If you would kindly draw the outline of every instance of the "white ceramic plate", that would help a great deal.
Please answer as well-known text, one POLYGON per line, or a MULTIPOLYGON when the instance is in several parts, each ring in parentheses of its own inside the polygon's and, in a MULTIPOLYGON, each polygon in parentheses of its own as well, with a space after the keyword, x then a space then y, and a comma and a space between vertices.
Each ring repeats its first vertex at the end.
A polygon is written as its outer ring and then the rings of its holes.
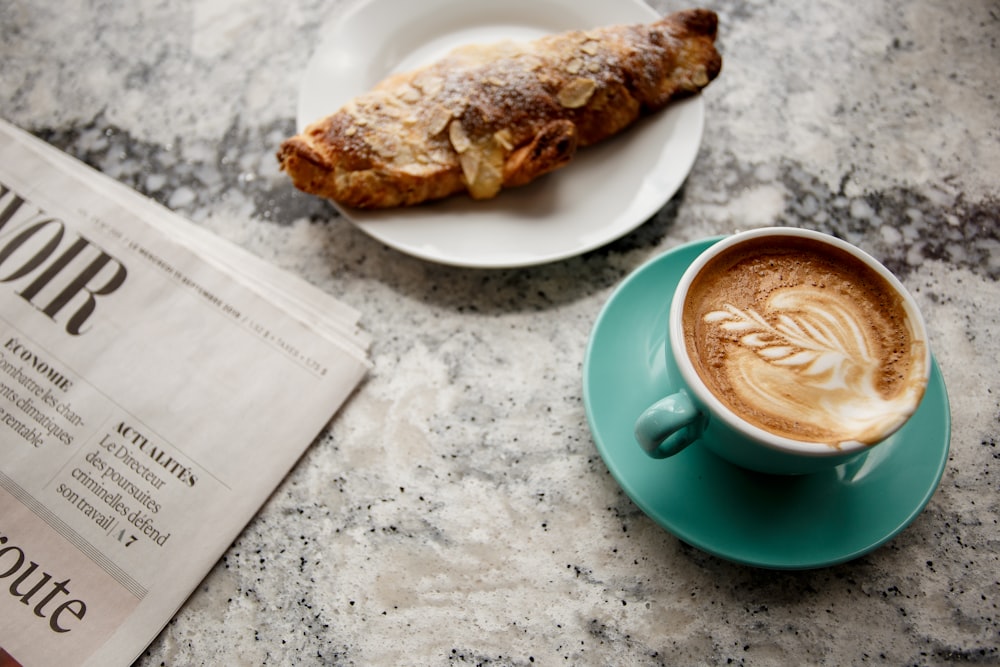
MULTIPOLYGON (((688 174, 698 152, 703 128, 704 109, 700 95, 676 102, 662 112, 642 120, 617 137, 580 151, 568 166, 523 187, 505 190, 494 200, 476 202, 461 195, 436 203, 409 208, 369 211, 337 206, 341 213, 363 231, 397 250, 432 261, 458 266, 496 268, 534 265, 567 258, 596 248, 618 238, 645 222, 674 195, 688 174)), ((650 22, 660 15, 639 0, 367 0, 349 10, 324 29, 325 38, 309 62, 301 88, 297 116, 298 128, 336 111, 353 96, 365 92, 389 74, 426 64, 458 45, 507 39, 531 39, 547 33, 621 23, 650 22)))

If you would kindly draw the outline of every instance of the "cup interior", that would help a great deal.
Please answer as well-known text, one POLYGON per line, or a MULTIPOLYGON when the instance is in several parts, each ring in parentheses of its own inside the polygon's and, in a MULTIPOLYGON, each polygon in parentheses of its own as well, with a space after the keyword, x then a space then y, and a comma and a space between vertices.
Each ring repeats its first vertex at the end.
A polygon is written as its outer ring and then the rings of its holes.
POLYGON ((710 247, 689 266, 678 283, 669 314, 668 344, 684 382, 696 399, 705 406, 713 418, 722 420, 730 429, 770 449, 807 457, 837 457, 864 450, 888 437, 902 426, 919 404, 930 373, 930 355, 925 324, 913 298, 899 280, 877 260, 857 247, 835 237, 810 230, 780 227, 767 227, 738 233, 724 239, 710 247), (857 440, 844 440, 834 443, 789 437, 771 431, 745 420, 716 396, 701 377, 689 355, 684 333, 684 305, 693 282, 713 259, 727 251, 749 242, 780 237, 810 239, 851 255, 876 273, 896 294, 909 321, 911 337, 924 351, 912 376, 915 385, 919 382, 919 393, 910 411, 896 423, 888 426, 875 439, 857 440))

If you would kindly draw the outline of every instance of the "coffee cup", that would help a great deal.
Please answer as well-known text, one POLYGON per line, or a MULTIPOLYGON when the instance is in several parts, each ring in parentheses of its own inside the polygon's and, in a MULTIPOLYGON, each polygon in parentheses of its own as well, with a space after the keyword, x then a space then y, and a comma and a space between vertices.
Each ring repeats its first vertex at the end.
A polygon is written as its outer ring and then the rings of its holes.
POLYGON ((754 471, 777 474, 806 474, 850 462, 889 438, 916 411, 926 389, 931 361, 924 322, 911 295, 892 273, 863 250, 832 236, 804 229, 769 227, 734 234, 710 246, 686 269, 675 289, 669 311, 665 356, 671 384, 660 399, 638 416, 634 432, 639 445, 653 458, 669 458, 695 442, 732 463, 754 471))

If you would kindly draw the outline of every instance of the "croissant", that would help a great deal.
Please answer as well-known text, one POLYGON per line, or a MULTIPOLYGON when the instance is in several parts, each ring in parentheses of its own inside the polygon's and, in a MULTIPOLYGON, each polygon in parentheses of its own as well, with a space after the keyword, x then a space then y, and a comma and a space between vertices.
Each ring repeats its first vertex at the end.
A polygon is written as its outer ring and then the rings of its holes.
POLYGON ((276 157, 297 188, 349 207, 382 208, 413 205, 465 192, 475 199, 491 199, 504 188, 524 185, 569 163, 577 150, 615 135, 641 116, 664 108, 673 99, 699 92, 720 73, 722 59, 715 46, 718 18, 711 10, 695 9, 674 13, 650 24, 624 25, 556 34, 529 41, 459 47, 431 65, 392 76, 282 143, 276 157))

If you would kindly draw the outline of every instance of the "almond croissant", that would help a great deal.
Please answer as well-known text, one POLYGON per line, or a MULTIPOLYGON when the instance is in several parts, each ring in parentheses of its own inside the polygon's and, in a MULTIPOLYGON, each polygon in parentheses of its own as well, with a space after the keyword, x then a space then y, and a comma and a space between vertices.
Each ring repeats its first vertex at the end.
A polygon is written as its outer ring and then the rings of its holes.
POLYGON ((675 13, 650 24, 613 26, 546 36, 530 42, 508 42, 460 47, 429 66, 388 77, 371 90, 282 143, 277 157, 297 188, 351 207, 378 208, 412 205, 466 191, 475 199, 491 199, 504 187, 523 185, 568 163, 577 149, 613 136, 644 114, 663 109, 672 99, 698 92, 719 74, 722 60, 714 45, 718 18, 712 10, 696 9, 675 13))

